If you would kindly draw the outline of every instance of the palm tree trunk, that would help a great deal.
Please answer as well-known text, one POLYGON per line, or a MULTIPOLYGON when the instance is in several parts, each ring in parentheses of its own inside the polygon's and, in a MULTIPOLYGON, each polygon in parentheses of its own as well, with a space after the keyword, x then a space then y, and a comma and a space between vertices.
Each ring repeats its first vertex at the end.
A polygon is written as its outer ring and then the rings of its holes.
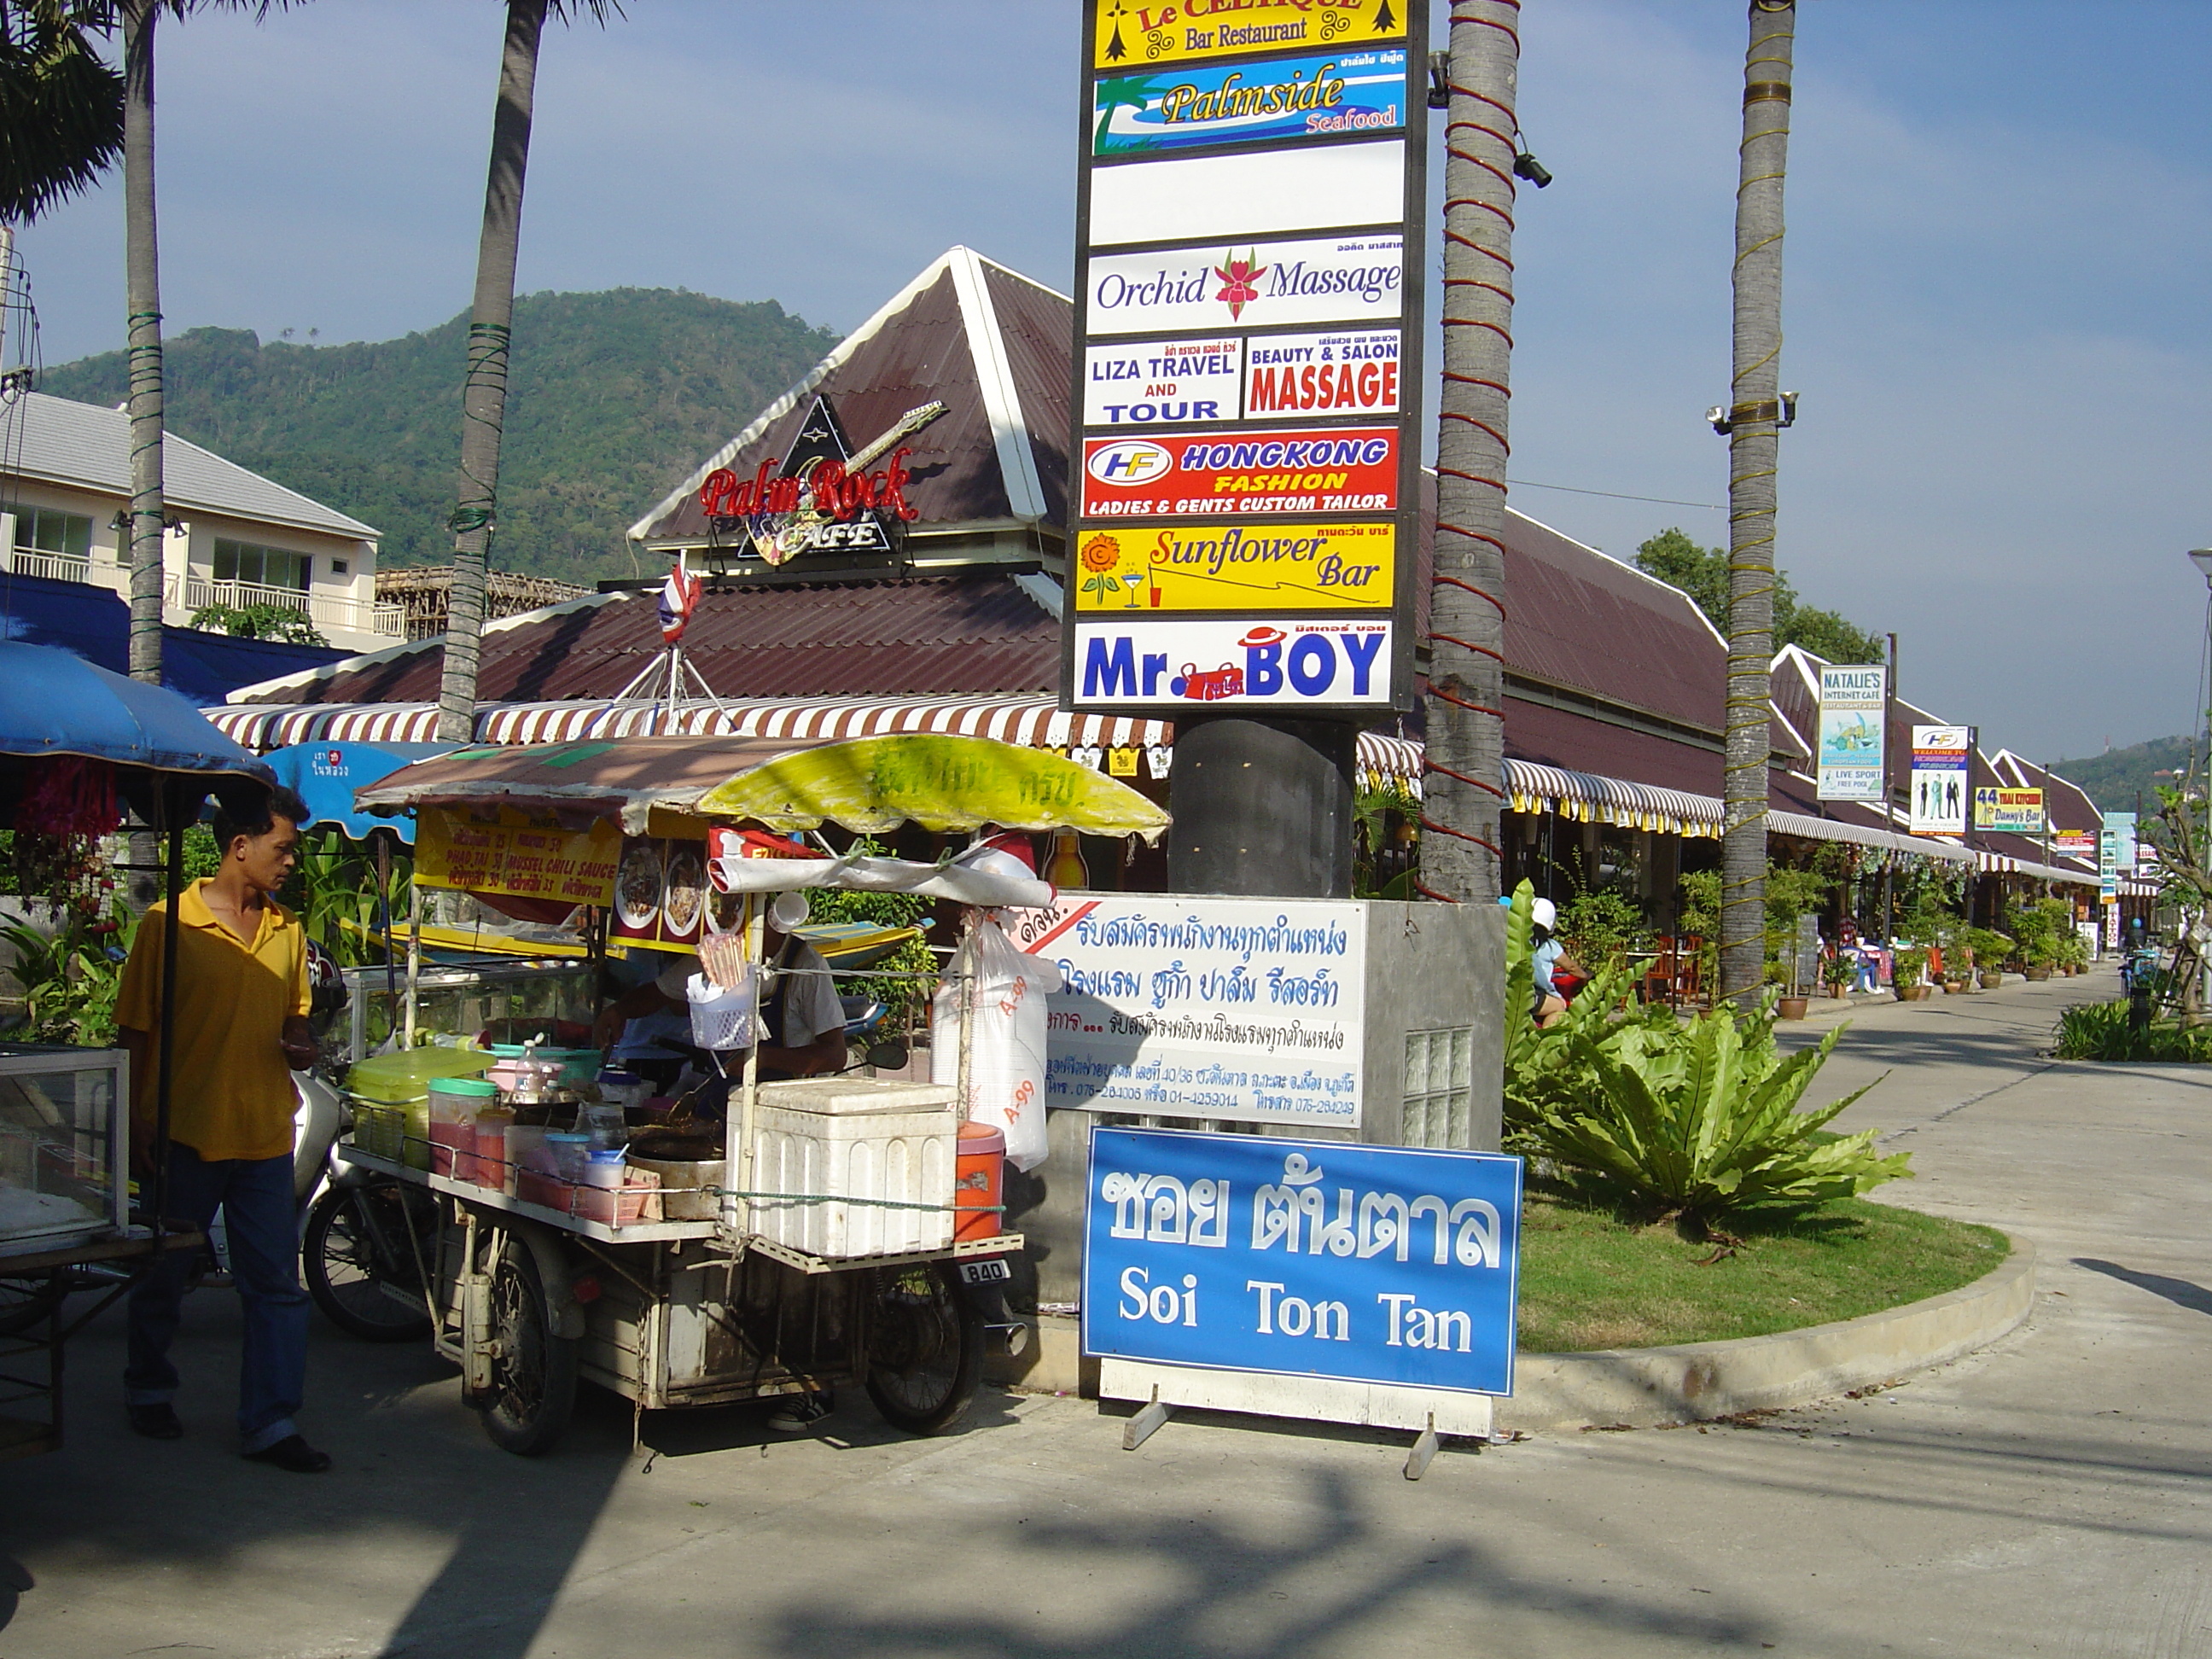
POLYGON ((1455 0, 1450 27, 1450 96, 1446 135, 1443 362, 1420 887, 1430 898, 1476 904, 1492 903, 1500 890, 1499 828, 1504 801, 1503 711, 1504 537, 1511 313, 1519 0, 1455 0))
POLYGON ((154 107, 154 46, 159 0, 125 0, 120 9, 125 87, 124 162, 125 204, 131 495, 125 538, 131 584, 128 665, 131 678, 158 685, 162 677, 162 623, 164 592, 163 380, 155 206, 154 107))
POLYGON ((1794 32, 1794 0, 1750 0, 1736 218, 1730 428, 1730 595, 1720 996, 1746 1008, 1757 1002, 1764 978, 1764 915, 1776 520, 1784 202, 1794 32))
POLYGON ((458 505, 452 520, 455 552, 440 698, 439 737, 446 742, 468 742, 473 735, 488 551, 495 527, 498 471, 506 393, 514 280, 537 64, 549 0, 509 0, 469 336, 458 505))

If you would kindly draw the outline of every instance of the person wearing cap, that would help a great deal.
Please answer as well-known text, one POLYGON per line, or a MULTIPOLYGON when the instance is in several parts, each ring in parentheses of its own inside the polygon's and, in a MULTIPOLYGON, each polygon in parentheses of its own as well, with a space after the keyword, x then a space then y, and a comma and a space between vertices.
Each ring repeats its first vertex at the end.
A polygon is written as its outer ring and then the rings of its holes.
POLYGON ((1536 1002, 1534 1016, 1540 1027, 1553 1025, 1564 1014, 1568 1004, 1556 986, 1554 974, 1560 969, 1577 977, 1589 976, 1580 964, 1565 952, 1563 945, 1552 933, 1557 924, 1557 906, 1548 898, 1536 898, 1532 908, 1532 961, 1536 1002))
MULTIPOLYGON (((767 966, 773 975, 760 1011, 768 1038, 758 1046, 758 1076, 762 1081, 788 1079, 843 1069, 848 1060, 844 1010, 824 960, 812 945, 791 930, 805 919, 805 900, 787 893, 770 906, 766 923, 767 966)), ((594 1040, 604 1049, 628 1038, 633 1021, 646 1021, 656 1015, 689 1012, 688 980, 698 970, 695 959, 684 956, 673 962, 655 978, 609 1003, 595 1020, 594 1040)))

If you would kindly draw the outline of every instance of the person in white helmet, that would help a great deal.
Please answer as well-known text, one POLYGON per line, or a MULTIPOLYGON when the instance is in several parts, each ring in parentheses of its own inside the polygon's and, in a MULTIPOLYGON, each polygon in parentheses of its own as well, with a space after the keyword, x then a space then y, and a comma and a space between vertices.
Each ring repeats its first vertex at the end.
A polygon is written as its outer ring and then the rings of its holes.
POLYGON ((1556 986, 1554 973, 1562 969, 1573 976, 1587 978, 1586 970, 1569 955, 1552 933, 1557 923, 1557 908, 1550 899, 1535 898, 1532 908, 1532 958, 1536 1000, 1535 1018, 1540 1028, 1554 1024, 1564 1014, 1568 1004, 1556 986))

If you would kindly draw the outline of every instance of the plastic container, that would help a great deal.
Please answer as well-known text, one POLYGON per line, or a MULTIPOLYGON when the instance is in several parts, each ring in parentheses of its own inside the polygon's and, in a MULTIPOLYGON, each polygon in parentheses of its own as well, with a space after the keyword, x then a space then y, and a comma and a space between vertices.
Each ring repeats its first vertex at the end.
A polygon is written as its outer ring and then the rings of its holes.
POLYGON ((626 1070, 608 1067, 599 1073, 597 1083, 600 1101, 627 1111, 641 1106, 652 1093, 652 1085, 646 1080, 626 1070))
POLYGON ((404 1104, 422 1098, 432 1079, 447 1077, 481 1075, 493 1062, 493 1055, 483 1049, 426 1047, 368 1057, 353 1065, 347 1083, 352 1091, 376 1103, 404 1104))
POLYGON ((992 1237, 1003 1231, 1003 1179, 1006 1145, 1003 1131, 986 1123, 966 1121, 958 1126, 954 1198, 956 1240, 992 1237))
POLYGON ((574 1131, 588 1136, 592 1151, 618 1150, 627 1143, 628 1128, 622 1108, 615 1104, 602 1103, 587 1103, 578 1107, 574 1121, 574 1131))
POLYGON ((770 1241, 826 1258, 850 1258, 943 1248, 951 1241, 957 1121, 954 1088, 853 1078, 821 1078, 770 1083, 759 1088, 752 1186, 760 1192, 792 1195, 751 1200, 751 1230, 770 1241))
POLYGON ((588 1135, 568 1132, 546 1131, 544 1139, 544 1147, 552 1153, 555 1175, 560 1179, 575 1185, 585 1180, 590 1150, 588 1135))
POLYGON ((631 1157, 629 1161, 630 1170, 653 1174, 660 1182, 659 1203, 662 1214, 669 1220, 716 1220, 720 1214, 720 1194, 714 1190, 723 1183, 726 1160, 676 1161, 631 1157))
POLYGON ((592 1149, 586 1153, 586 1185, 601 1188, 619 1188, 623 1183, 624 1156, 620 1149, 592 1149))
MULTIPOLYGON (((549 1085, 577 1089, 590 1082, 602 1066, 603 1052, 594 1048, 566 1048, 538 1045, 527 1048, 532 1062, 550 1067, 549 1085)), ((494 1043, 488 1051, 502 1066, 516 1068, 526 1055, 526 1044, 494 1043)), ((512 1088, 512 1082, 501 1085, 512 1088)))
POLYGON ((475 1119, 477 1110, 497 1103, 498 1091, 495 1085, 477 1076, 437 1077, 428 1084, 427 1106, 429 1167, 431 1173, 470 1182, 476 1181, 475 1119))
POLYGON ((513 1113, 504 1107, 492 1106, 480 1109, 476 1115, 474 1147, 476 1164, 472 1177, 479 1186, 502 1192, 513 1191, 513 1173, 508 1148, 508 1137, 514 1127, 513 1113))
POLYGON ((703 974, 692 975, 685 983, 693 1043, 711 1052, 726 1052, 751 1047, 758 1024, 757 1012, 757 977, 751 965, 747 963, 742 983, 731 988, 719 986, 703 974))

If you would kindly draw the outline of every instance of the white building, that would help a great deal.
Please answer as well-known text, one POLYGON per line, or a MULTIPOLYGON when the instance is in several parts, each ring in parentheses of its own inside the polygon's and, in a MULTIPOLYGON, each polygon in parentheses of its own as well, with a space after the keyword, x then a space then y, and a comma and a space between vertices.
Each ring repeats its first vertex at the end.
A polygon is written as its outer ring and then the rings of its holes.
MULTIPOLYGON (((305 614, 331 646, 362 652, 380 649, 406 637, 401 608, 374 600, 378 531, 170 434, 164 442, 165 495, 170 526, 164 538, 164 623, 185 627, 203 606, 275 604, 305 614)), ((130 422, 126 412, 33 392, 10 398, 0 416, 0 545, 15 574, 100 586, 129 598, 131 569, 118 555, 130 495, 130 422)))

